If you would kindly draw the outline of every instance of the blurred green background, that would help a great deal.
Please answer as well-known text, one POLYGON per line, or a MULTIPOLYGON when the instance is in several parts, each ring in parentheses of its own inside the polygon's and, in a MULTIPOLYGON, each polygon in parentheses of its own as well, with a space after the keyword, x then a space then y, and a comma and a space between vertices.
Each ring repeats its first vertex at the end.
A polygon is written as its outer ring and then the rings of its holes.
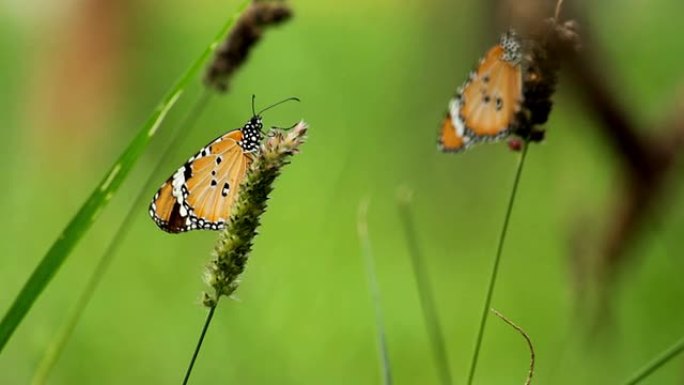
MULTIPOLYGON (((375 384, 380 382, 372 304, 356 229, 358 202, 369 197, 369 229, 376 259, 392 369, 397 384, 429 384, 438 382, 396 204, 397 187, 406 185, 414 191, 412 208, 417 234, 432 281, 455 383, 465 380, 491 264, 518 154, 508 151, 504 143, 483 146, 464 154, 441 154, 436 149, 436 132, 449 98, 500 31, 486 31, 486 8, 477 1, 418 0, 329 2, 300 0, 292 2, 295 18, 281 28, 270 30, 234 79, 230 93, 213 99, 162 175, 154 176, 159 184, 201 145, 250 118, 250 94, 255 93, 260 106, 295 94, 303 103, 284 105, 265 114, 265 125, 288 126, 301 117, 311 123, 310 139, 278 181, 235 301, 221 301, 190 383, 375 384)), ((202 49, 238 3, 231 1, 6 0, 0 6, 0 112, 3 122, 0 156, 5 180, 0 208, 4 214, 0 234, 0 311, 4 312, 40 259, 171 84, 202 49)), ((674 183, 666 212, 642 234, 612 296, 613 317, 605 320, 601 336, 588 339, 570 260, 581 228, 581 239, 600 238, 620 190, 616 158, 561 78, 546 142, 531 148, 516 202, 493 305, 531 334, 537 353, 536 384, 616 384, 684 334, 683 247, 684 201, 677 198, 682 183, 674 183)), ((140 213, 53 373, 51 384, 180 383, 206 313, 199 303, 203 270, 217 235, 209 231, 169 235, 158 230, 143 207, 134 208, 140 213)), ((684 82, 681 14, 684 8, 679 0, 611 0, 589 5, 588 14, 619 96, 639 122, 660 121, 673 106, 684 82)), ((26 317, 0 357, 0 384, 26 384, 124 215, 158 160, 171 127, 180 122, 202 89, 199 80, 170 114, 161 133, 98 221, 26 317)), ((517 333, 495 318, 490 318, 476 378, 477 384, 520 384, 529 366, 527 348, 517 333)), ((680 357, 651 377, 645 384, 684 384, 684 360, 680 357)))

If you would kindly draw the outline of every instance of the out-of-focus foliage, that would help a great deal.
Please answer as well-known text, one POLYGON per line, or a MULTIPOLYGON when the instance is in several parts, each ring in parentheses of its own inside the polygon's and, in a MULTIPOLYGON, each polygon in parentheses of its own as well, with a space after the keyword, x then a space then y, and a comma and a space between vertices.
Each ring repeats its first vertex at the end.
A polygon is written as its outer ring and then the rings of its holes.
MULTIPOLYGON (((266 36, 231 83, 231 94, 214 100, 168 166, 169 174, 200 146, 229 129, 239 127, 250 115, 250 95, 255 92, 259 106, 293 95, 304 101, 267 111, 264 124, 284 127, 304 117, 311 125, 307 144, 278 180, 235 301, 221 302, 191 380, 196 383, 375 384, 380 380, 374 334, 373 310, 355 229, 358 201, 370 195, 373 203, 368 214, 386 323, 387 341, 397 383, 437 383, 437 379, 395 203, 396 187, 408 184, 414 191, 412 211, 431 280, 455 378, 463 378, 470 358, 487 278, 517 156, 503 144, 484 146, 460 155, 438 154, 435 135, 449 98, 499 31, 482 31, 480 1, 351 1, 339 3, 304 0, 294 2, 295 19, 266 36)), ((121 2, 84 1, 8 2, 0 5, 0 111, 3 121, 0 155, 5 177, 0 234, 0 311, 4 312, 42 255, 174 79, 197 54, 237 3, 222 1, 121 2)), ((577 314, 569 259, 578 225, 589 240, 603 228, 600 215, 613 200, 617 161, 568 91, 573 87, 561 76, 546 142, 530 149, 511 223, 493 305, 526 330, 534 342, 537 356, 535 382, 559 384, 603 384, 624 378, 684 334, 682 238, 684 204, 674 191, 669 209, 632 252, 639 255, 621 278, 615 293, 613 318, 599 337, 585 338, 583 314, 577 314)), ((217 234, 209 232, 169 235, 159 231, 141 206, 139 217, 53 373, 53 383, 174 383, 181 379, 206 313, 199 303, 203 284, 200 277, 217 234)), ((684 79, 678 0, 627 1, 592 4, 590 16, 622 100, 632 106, 638 119, 653 120, 673 105, 684 79)), ((152 148, 25 320, 0 357, 0 383, 26 383, 113 231, 153 165, 165 137, 152 148)), ((481 384, 522 383, 529 363, 526 348, 504 324, 489 322, 476 379, 481 384)), ((646 384, 677 384, 684 377, 681 358, 656 373, 646 384)), ((168 124, 177 124, 202 86, 200 81, 170 114, 168 124)))

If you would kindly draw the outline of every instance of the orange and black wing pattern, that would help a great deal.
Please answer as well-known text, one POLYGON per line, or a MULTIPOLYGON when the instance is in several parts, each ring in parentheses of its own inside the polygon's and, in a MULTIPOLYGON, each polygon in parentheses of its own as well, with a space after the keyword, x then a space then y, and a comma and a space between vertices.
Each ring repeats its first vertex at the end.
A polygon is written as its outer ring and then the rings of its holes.
POLYGON ((469 148, 472 143, 471 139, 465 135, 465 127, 459 117, 460 102, 457 98, 453 98, 450 102, 448 111, 442 123, 438 142, 440 150, 447 152, 458 152, 469 148))
POLYGON ((225 227, 241 185, 258 149, 261 138, 261 119, 255 116, 241 129, 231 131, 208 144, 176 171, 161 187, 155 195, 149 209, 150 215, 160 228, 171 233, 175 233, 198 229, 220 230, 225 227))
POLYGON ((475 71, 471 72, 468 81, 460 88, 458 93, 450 102, 449 111, 440 133, 440 148, 444 151, 457 151, 467 148, 469 144, 486 141, 503 139, 509 135, 515 127, 518 112, 523 101, 522 76, 522 53, 521 46, 514 32, 510 31, 501 36, 500 43, 491 48, 481 60, 475 71))

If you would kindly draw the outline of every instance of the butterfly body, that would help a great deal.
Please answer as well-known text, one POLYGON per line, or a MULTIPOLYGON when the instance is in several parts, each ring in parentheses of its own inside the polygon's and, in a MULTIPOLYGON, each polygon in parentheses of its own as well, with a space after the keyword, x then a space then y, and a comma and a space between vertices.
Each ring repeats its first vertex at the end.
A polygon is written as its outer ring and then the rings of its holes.
POLYGON ((464 150, 479 142, 500 140, 508 136, 515 128, 517 114, 523 101, 522 58, 521 46, 514 32, 510 31, 502 35, 499 43, 490 49, 480 61, 476 69, 470 73, 469 79, 460 87, 456 96, 450 100, 448 110, 440 131, 439 146, 442 151, 455 152, 464 150))
POLYGON ((157 225, 164 231, 175 233, 198 229, 220 230, 224 228, 241 184, 259 148, 263 136, 261 132, 263 126, 261 116, 255 115, 241 128, 229 132, 211 142, 190 158, 162 185, 154 196, 149 208, 149 214, 157 225))

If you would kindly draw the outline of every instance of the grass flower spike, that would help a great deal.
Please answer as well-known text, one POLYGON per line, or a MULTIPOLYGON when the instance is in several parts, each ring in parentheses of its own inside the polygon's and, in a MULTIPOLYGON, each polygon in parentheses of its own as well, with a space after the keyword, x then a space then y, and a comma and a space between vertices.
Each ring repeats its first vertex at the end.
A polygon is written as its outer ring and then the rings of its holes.
POLYGON ((220 296, 230 296, 236 289, 238 285, 238 278, 243 271, 260 222, 260 217, 266 210, 268 197, 273 188, 272 183, 281 172, 281 168, 289 163, 289 158, 298 152, 301 145, 305 140, 308 126, 305 122, 299 122, 291 131, 273 130, 261 147, 261 151, 253 163, 242 186, 231 216, 224 231, 220 235, 213 253, 214 258, 209 265, 206 272, 206 281, 213 289, 213 293, 205 293, 203 301, 206 306, 215 307, 220 296))
POLYGON ((252 49, 261 39, 265 30, 270 27, 286 23, 294 13, 286 3, 279 1, 253 1, 241 16, 225 41, 218 47, 213 61, 205 74, 204 81, 207 86, 221 92, 227 91, 233 74, 247 59, 252 49))
POLYGON ((289 163, 290 157, 298 152, 301 145, 305 142, 308 125, 302 120, 290 130, 273 129, 266 140, 261 144, 259 153, 251 164, 233 207, 232 212, 224 230, 220 234, 213 253, 214 258, 208 266, 205 275, 206 282, 214 290, 203 294, 203 303, 209 310, 197 344, 184 378, 183 385, 187 384, 207 331, 216 309, 220 297, 233 295, 239 284, 239 278, 244 270, 260 221, 260 217, 266 210, 268 197, 273 188, 272 184, 281 172, 281 168, 289 163))

